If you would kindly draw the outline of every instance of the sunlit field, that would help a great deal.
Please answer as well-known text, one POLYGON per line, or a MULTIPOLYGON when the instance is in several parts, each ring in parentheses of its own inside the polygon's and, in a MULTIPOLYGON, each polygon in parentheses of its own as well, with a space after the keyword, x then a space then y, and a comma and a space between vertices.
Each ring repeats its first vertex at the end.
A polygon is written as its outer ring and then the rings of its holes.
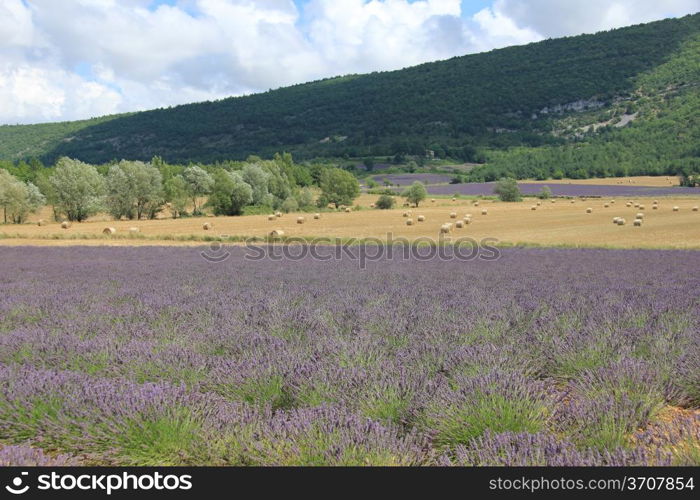
POLYGON ((389 236, 413 240, 426 237, 438 240, 441 224, 462 220, 471 213, 471 222, 453 230, 448 236, 451 242, 463 236, 476 239, 495 238, 502 244, 558 245, 627 248, 700 248, 700 212, 692 210, 700 205, 700 197, 683 197, 633 200, 644 207, 626 206, 630 199, 573 199, 539 200, 527 197, 523 202, 507 203, 481 199, 476 207, 475 199, 442 197, 428 199, 417 208, 398 208, 390 210, 371 209, 370 205, 376 201, 377 195, 362 195, 356 202, 357 210, 349 212, 320 212, 320 219, 314 219, 314 213, 289 213, 270 221, 267 215, 232 217, 205 217, 178 219, 165 218, 151 221, 112 221, 105 217, 94 217, 86 223, 73 223, 69 229, 63 229, 54 221, 42 226, 35 224, 38 219, 51 220, 50 209, 46 209, 29 224, 0 226, 0 245, 36 244, 41 245, 81 244, 106 245, 135 245, 159 242, 170 244, 197 244, 224 236, 265 238, 271 231, 281 229, 287 238, 299 237, 358 238, 375 238, 385 241, 389 236), (637 213, 644 213, 643 226, 633 226, 637 213), (627 223, 623 227, 612 223, 615 217, 624 217, 627 223), (107 226, 117 230, 111 237, 102 234, 107 226), (131 227, 138 227, 138 233, 129 233, 131 227), (425 216, 425 222, 418 222, 418 215, 425 216), (653 209, 653 201, 659 201, 658 209, 653 209), (205 223, 211 224, 211 230, 203 229, 205 223), (298 217, 304 217, 304 224, 297 223, 298 217), (409 218, 414 225, 406 225, 409 218))

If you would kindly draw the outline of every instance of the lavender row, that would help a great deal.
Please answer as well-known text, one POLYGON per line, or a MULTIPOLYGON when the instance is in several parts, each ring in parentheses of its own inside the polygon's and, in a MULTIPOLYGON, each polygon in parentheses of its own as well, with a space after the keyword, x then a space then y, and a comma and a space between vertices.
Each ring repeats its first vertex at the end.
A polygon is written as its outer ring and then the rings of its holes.
MULTIPOLYGON (((544 183, 519 183, 518 187, 524 195, 537 195, 546 186, 550 188, 553 196, 568 197, 625 197, 700 196, 700 188, 682 187, 654 187, 618 185, 566 184, 542 182, 544 183)), ((463 184, 437 185, 427 186, 428 193, 436 195, 451 195, 456 194, 476 196, 493 196, 495 183, 467 183, 463 184)))
POLYGON ((0 249, 2 294, 0 298, 0 427, 3 439, 89 457, 99 463, 377 464, 490 463, 488 451, 533 442, 526 454, 512 462, 551 460, 556 449, 580 464, 692 463, 698 438, 690 439, 689 451, 678 457, 664 440, 633 440, 636 430, 652 427, 667 405, 698 406, 700 299, 700 278, 687 270, 700 265, 700 253, 683 251, 509 250, 496 262, 384 260, 362 270, 348 257, 336 262, 247 261, 243 249, 234 248, 232 258, 218 265, 203 260, 198 249, 150 248, 75 248, 55 249, 0 249))

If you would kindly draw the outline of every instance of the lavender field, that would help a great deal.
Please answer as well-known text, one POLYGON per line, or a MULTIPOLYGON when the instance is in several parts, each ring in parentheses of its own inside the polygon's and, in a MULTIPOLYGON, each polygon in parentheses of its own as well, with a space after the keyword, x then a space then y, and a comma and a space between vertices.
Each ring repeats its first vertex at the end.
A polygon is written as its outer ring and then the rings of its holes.
POLYGON ((193 248, 26 248, 0 248, 0 464, 79 464, 392 465, 589 465, 700 464, 700 365, 700 253, 687 251, 508 249, 498 261, 373 261, 362 271, 351 257, 332 262, 243 260, 244 248, 231 248, 232 257, 223 263, 206 262, 193 248))
MULTIPOLYGON (((544 186, 548 186, 554 196, 589 197, 643 197, 654 196, 658 197, 665 196, 700 196, 700 188, 680 187, 660 187, 617 185, 595 185, 543 183, 521 183, 517 186, 524 195, 537 195, 544 186)), ((478 196, 492 196, 495 183, 468 183, 464 184, 455 184, 427 186, 428 193, 438 195, 451 195, 456 194, 478 196)))

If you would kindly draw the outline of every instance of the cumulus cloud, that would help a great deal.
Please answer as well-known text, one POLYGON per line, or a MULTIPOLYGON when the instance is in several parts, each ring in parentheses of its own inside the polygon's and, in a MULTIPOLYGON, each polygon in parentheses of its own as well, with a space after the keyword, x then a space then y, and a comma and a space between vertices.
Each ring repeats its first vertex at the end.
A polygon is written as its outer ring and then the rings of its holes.
POLYGON ((693 12, 699 9, 700 0, 670 0, 662 2, 643 0, 618 1, 496 0, 480 12, 466 14, 461 0, 304 0, 180 0, 168 3, 145 0, 0 0, 0 123, 22 123, 74 119, 244 94, 340 74, 394 69, 433 60, 515 44, 526 43, 548 37, 592 31, 693 12))
POLYGON ((676 17, 697 12, 700 8, 700 0, 565 0, 496 0, 490 10, 510 19, 519 26, 528 27, 546 37, 557 37, 575 34, 595 32, 635 24, 644 23, 669 17, 676 17))

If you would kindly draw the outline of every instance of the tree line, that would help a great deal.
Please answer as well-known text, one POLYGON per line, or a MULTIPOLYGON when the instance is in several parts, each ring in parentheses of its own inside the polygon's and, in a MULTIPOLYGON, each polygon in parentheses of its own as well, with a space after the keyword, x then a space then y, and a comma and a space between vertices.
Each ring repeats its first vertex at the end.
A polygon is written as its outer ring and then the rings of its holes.
POLYGON ((258 157, 251 157, 244 162, 227 162, 214 165, 172 165, 155 156, 150 162, 124 160, 97 166, 67 157, 61 157, 53 168, 43 168, 31 176, 35 181, 23 180, 4 168, 0 168, 0 204, 4 213, 4 222, 23 223, 29 214, 34 213, 46 204, 52 206, 55 220, 83 221, 99 212, 109 213, 116 220, 154 219, 167 208, 173 218, 202 215, 205 206, 218 215, 240 215, 250 208, 258 212, 310 210, 317 207, 349 205, 359 194, 359 183, 351 173, 332 165, 320 164, 305 166, 295 163, 290 154, 275 154, 272 160, 263 160, 258 157))

